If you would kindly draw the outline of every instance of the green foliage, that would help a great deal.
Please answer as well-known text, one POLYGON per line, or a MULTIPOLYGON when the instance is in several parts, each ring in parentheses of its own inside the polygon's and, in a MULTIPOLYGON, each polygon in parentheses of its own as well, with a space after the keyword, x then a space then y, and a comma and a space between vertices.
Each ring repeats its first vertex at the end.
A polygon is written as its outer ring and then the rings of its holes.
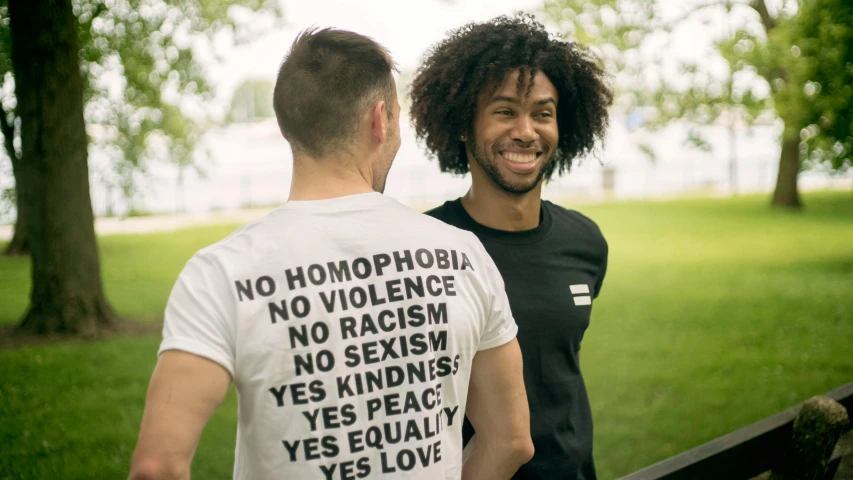
MULTIPOLYGON (((784 136, 803 138, 802 153, 810 153, 811 165, 827 161, 836 169, 850 159, 853 148, 853 25, 853 4, 845 0, 785 0, 774 4, 776 10, 769 10, 764 0, 742 1, 690 1, 680 5, 660 0, 547 0, 542 12, 548 21, 573 39, 590 46, 600 55, 607 70, 615 74, 614 80, 619 96, 616 103, 626 111, 636 108, 642 109, 648 121, 646 128, 657 129, 677 119, 701 125, 720 123, 751 125, 782 120, 785 125, 784 136), (687 58, 675 58, 672 47, 678 31, 709 23, 715 17, 721 19, 726 31, 721 34, 719 25, 708 30, 719 34, 709 52, 695 52, 687 58)), ((693 136, 687 143, 707 149, 708 145, 693 136)))
POLYGON ((637 145, 637 146, 641 153, 646 156, 651 163, 655 163, 657 160, 657 156, 656 152, 652 146, 647 143, 641 143, 637 145))
MULTIPOLYGON (((602 227, 612 248, 611 265, 584 341, 581 363, 589 390, 595 425, 595 453, 600 479, 613 479, 774 414, 816 394, 823 393, 853 378, 853 357, 849 353, 853 329, 853 257, 848 240, 853 237, 853 199, 849 192, 805 193, 810 207, 800 214, 770 210, 762 197, 664 202, 629 202, 579 207, 602 227)), ((0 478, 31 479, 125 479, 159 342, 157 334, 151 336, 41 345, 0 351, 0 440, 0 478)), ((172 285, 184 264, 195 251, 232 233, 234 225, 143 235, 112 235, 99 238, 106 292, 119 315, 154 323, 160 320, 172 285)), ((228 479, 233 466, 237 411, 234 391, 204 430, 193 466, 193 478, 228 479)), ((0 266, 0 324, 13 325, 24 311, 29 283, 29 259, 22 257, 1 257, 0 266)))
POLYGON ((785 120, 785 137, 801 139, 801 156, 809 166, 827 161, 834 168, 840 168, 850 159, 853 148, 853 55, 853 4, 842 0, 802 0, 794 13, 783 12, 777 15, 774 26, 762 38, 746 31, 739 31, 729 40, 719 44, 720 50, 736 73, 751 69, 765 79, 772 91, 773 105, 777 114, 785 120))
POLYGON ((704 152, 711 152, 713 147, 701 134, 698 130, 694 129, 689 129, 687 139, 685 140, 685 144, 704 152))
MULTIPOLYGON (((253 38, 280 19, 282 13, 278 0, 184 0, 180 2, 168 2, 164 0, 73 0, 74 11, 80 24, 80 66, 86 83, 84 93, 85 117, 93 151, 108 155, 113 175, 102 175, 106 178, 114 177, 127 198, 133 194, 135 173, 144 171, 150 161, 163 160, 183 166, 192 165, 195 146, 205 131, 215 119, 209 106, 212 92, 203 67, 204 46, 209 48, 215 38, 228 37, 239 43, 253 38)), ((2 104, 8 119, 14 120, 13 75, 11 70, 8 20, 8 10, 4 0, 0 5, 0 88, 7 95, 2 104)))
POLYGON ((771 35, 779 45, 790 45, 789 49, 781 54, 784 66, 791 74, 792 82, 788 82, 778 102, 780 110, 790 110, 803 128, 797 132, 801 139, 801 156, 808 165, 828 163, 834 168, 846 167, 853 158, 853 3, 846 0, 812 0, 801 4, 799 13, 789 21, 781 24, 771 35))
POLYGON ((0 0, 0 76, 5 79, 6 73, 10 72, 12 68, 11 59, 11 32, 9 27, 8 0, 0 0))
POLYGON ((239 85, 233 94, 228 115, 228 121, 233 122, 241 122, 274 117, 275 115, 272 104, 275 84, 269 81, 263 80, 248 80, 239 85))

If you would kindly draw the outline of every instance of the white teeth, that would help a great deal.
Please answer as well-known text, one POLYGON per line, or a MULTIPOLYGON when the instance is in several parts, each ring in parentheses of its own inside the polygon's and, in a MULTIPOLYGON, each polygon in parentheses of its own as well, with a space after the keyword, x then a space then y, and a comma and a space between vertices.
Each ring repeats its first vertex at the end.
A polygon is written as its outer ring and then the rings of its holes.
POLYGON ((520 153, 507 152, 503 154, 506 159, 514 163, 524 163, 522 164, 532 163, 537 158, 535 153, 524 154, 520 153))

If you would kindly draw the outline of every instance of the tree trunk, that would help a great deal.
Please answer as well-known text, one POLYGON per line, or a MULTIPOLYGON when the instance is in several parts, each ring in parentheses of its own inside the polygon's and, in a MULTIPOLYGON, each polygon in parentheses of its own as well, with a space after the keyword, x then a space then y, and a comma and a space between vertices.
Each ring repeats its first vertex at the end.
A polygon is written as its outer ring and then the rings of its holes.
POLYGON ((777 180, 772 200, 772 206, 798 209, 802 206, 798 190, 797 182, 800 165, 799 140, 797 137, 787 138, 783 138, 777 180))
POLYGON ((79 67, 78 24, 72 10, 71 0, 10 0, 8 4, 11 30, 12 60, 16 81, 17 113, 21 120, 22 159, 17 178, 18 205, 24 206, 27 212, 21 216, 30 239, 32 266, 32 287, 29 309, 18 328, 38 334, 63 333, 93 335, 114 324, 114 316, 103 293, 90 192, 87 161, 87 139, 83 114, 83 82, 79 67))

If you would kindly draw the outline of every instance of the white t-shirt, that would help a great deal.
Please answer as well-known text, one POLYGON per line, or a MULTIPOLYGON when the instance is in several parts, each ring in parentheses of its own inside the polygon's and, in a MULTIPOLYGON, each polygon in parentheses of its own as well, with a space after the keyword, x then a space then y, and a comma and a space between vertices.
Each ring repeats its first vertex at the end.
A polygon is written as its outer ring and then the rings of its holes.
POLYGON ((477 351, 503 345, 517 333, 500 274, 476 236, 419 213, 377 192, 325 200, 289 202, 265 217, 239 229, 225 239, 196 253, 180 274, 168 300, 160 352, 176 348, 211 359, 231 373, 238 393, 239 414, 234 479, 457 479, 461 477, 463 421, 472 359, 477 351))

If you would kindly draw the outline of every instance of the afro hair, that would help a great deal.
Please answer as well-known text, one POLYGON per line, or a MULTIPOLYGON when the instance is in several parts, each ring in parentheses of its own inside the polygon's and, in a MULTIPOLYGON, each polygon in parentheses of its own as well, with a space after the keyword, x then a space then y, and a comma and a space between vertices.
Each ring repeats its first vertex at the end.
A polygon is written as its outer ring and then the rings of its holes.
POLYGON ((415 73, 410 90, 411 103, 410 118, 418 139, 425 143, 430 156, 437 159, 441 171, 461 175, 470 171, 465 146, 459 136, 471 134, 480 94, 492 94, 511 70, 520 70, 519 89, 526 83, 532 89, 532 80, 540 71, 546 75, 558 92, 557 120, 559 128, 559 138, 552 161, 546 166, 545 178, 549 179, 555 171, 559 174, 570 170, 573 160, 593 149, 597 140, 602 140, 609 122, 608 109, 613 101, 613 94, 605 83, 606 73, 598 65, 596 57, 586 48, 574 42, 563 41, 551 35, 531 15, 519 13, 511 17, 501 16, 484 23, 470 23, 451 32, 449 36, 428 51, 422 64, 415 73))

